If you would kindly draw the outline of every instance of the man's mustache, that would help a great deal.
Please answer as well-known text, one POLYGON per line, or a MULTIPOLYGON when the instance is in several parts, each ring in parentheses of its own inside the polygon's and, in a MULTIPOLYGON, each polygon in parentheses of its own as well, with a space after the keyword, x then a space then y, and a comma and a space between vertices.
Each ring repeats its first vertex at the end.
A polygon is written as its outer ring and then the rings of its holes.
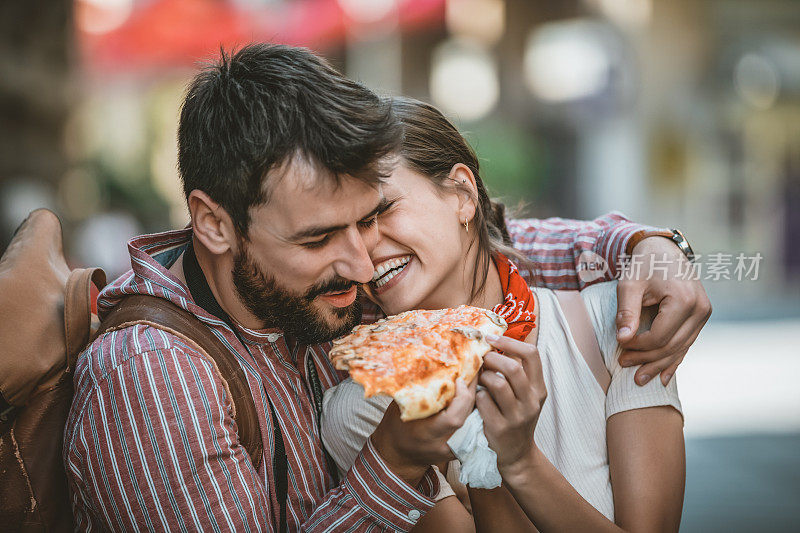
POLYGON ((319 283, 307 291, 306 295, 306 299, 310 301, 323 294, 333 292, 344 292, 359 284, 351 280, 339 277, 335 278, 319 283))

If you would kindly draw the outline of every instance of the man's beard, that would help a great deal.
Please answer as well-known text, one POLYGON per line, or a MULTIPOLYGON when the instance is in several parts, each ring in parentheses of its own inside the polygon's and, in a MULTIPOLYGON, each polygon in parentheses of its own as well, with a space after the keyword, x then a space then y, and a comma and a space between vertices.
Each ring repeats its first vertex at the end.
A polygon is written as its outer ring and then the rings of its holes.
POLYGON ((331 320, 321 315, 314 305, 315 298, 323 293, 345 291, 357 283, 338 277, 315 285, 304 294, 298 295, 278 286, 275 278, 262 271, 248 253, 242 242, 240 248, 234 259, 234 266, 232 271, 233 281, 239 297, 248 310, 268 328, 272 327, 281 329, 286 334, 308 344, 315 344, 331 340, 347 333, 361 321, 361 287, 358 287, 358 295, 354 303, 347 307, 339 308, 331 306, 331 311, 335 318, 331 320))

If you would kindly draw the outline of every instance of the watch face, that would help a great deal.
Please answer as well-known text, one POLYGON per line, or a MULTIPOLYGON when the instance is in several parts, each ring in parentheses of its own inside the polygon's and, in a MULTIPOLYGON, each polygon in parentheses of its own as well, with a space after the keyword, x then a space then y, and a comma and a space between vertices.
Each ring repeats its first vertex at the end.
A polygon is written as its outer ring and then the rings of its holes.
POLYGON ((680 230, 676 229, 672 229, 673 235, 672 239, 678 246, 687 258, 689 261, 693 261, 695 257, 693 250, 684 235, 680 230))

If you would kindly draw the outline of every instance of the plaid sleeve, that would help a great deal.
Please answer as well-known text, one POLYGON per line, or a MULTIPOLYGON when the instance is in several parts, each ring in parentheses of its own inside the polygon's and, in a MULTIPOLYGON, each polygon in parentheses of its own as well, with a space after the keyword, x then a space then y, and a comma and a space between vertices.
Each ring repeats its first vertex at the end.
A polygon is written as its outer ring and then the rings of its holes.
POLYGON ((529 283, 553 289, 582 289, 595 283, 616 279, 620 266, 620 259, 624 254, 629 240, 637 232, 643 230, 651 231, 661 229, 632 222, 620 212, 612 212, 590 221, 586 221, 558 218, 508 220, 507 224, 513 245, 530 263, 519 265, 520 271, 529 283), (607 268, 597 275, 580 275, 580 263, 586 257, 592 258, 594 253, 605 261, 607 268))
POLYGON ((364 447, 340 486, 329 493, 325 502, 315 510, 314 515, 304 524, 303 531, 361 531, 377 525, 381 530, 402 532, 411 530, 423 515, 433 507, 435 503, 433 499, 439 490, 439 483, 434 469, 430 467, 416 488, 411 486, 392 472, 371 443, 371 439, 367 439, 364 447), (341 513, 341 507, 349 509, 348 513, 341 513))

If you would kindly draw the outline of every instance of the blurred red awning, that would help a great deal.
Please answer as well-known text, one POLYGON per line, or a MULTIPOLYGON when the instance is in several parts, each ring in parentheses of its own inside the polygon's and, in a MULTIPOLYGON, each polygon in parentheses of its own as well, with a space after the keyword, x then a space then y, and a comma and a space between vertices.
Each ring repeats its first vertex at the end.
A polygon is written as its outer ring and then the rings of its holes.
MULTIPOLYGON (((125 20, 115 28, 107 32, 88 31, 87 18, 104 16, 96 5, 88 0, 76 0, 77 33, 84 65, 90 70, 104 73, 157 70, 191 66, 200 61, 216 57, 221 45, 227 49, 256 41, 283 43, 321 50, 340 44, 346 36, 351 25, 358 24, 347 16, 337 0, 300 0, 256 9, 244 9, 229 1, 219 0, 152 0, 146 3, 135 4, 125 20)), ((444 0, 397 0, 400 29, 405 31, 427 25, 440 24, 444 17, 444 0)))

